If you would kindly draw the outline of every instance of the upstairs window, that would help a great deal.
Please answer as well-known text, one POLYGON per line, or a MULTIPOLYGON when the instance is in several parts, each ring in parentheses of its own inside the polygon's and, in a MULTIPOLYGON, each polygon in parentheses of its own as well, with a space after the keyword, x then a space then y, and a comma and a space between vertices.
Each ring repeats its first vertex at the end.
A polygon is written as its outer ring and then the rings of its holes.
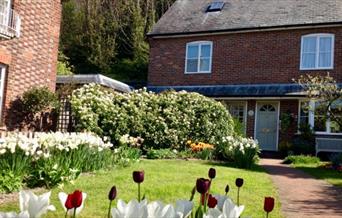
POLYGON ((301 64, 300 69, 303 70, 327 69, 333 69, 334 55, 334 34, 313 34, 307 35, 302 37, 301 48, 301 64))
POLYGON ((186 56, 185 73, 209 73, 211 72, 212 56, 212 42, 190 42, 192 43, 187 43, 186 52, 186 56))

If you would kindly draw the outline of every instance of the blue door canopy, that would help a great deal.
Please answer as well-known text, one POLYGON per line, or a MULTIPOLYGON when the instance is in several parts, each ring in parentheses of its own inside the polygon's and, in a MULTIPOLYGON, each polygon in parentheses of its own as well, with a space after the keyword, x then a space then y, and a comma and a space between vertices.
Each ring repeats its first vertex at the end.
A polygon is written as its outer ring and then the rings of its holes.
POLYGON ((169 90, 195 92, 211 97, 271 97, 288 96, 297 97, 301 97, 305 96, 302 87, 297 84, 245 84, 241 85, 207 85, 185 86, 147 86, 148 90, 158 93, 169 90))

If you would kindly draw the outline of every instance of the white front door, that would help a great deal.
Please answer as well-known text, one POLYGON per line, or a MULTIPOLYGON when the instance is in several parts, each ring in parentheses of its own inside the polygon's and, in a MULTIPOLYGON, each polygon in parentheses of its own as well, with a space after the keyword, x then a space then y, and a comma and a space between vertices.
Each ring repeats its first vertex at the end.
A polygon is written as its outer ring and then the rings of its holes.
POLYGON ((263 150, 270 151, 277 151, 278 143, 278 132, 279 106, 279 102, 258 102, 256 107, 257 111, 256 114, 255 137, 258 141, 261 149, 263 150))

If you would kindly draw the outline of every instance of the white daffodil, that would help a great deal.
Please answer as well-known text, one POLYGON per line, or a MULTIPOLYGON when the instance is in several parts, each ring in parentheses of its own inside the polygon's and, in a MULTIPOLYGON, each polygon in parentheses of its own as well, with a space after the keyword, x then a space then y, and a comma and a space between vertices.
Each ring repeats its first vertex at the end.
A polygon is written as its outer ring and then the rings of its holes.
POLYGON ((21 212, 25 212, 27 211, 30 217, 38 218, 42 215, 46 213, 50 210, 55 212, 56 208, 52 205, 50 205, 50 198, 51 192, 48 192, 38 196, 33 193, 34 192, 28 191, 20 191, 19 194, 19 198, 20 210, 21 212))
POLYGON ((204 215, 203 218, 239 218, 242 213, 244 209, 244 206, 238 206, 233 203, 231 199, 227 198, 224 202, 222 211, 220 211, 218 207, 209 209, 207 214, 204 215))
MULTIPOLYGON (((67 199, 68 196, 69 195, 63 192, 60 192, 58 195, 58 197, 64 209, 64 211, 67 211, 67 208, 65 207, 65 203, 67 199)), ((82 210, 84 206, 85 198, 86 200, 87 194, 83 192, 82 193, 82 202, 80 207, 76 208, 76 215, 80 213, 82 210)), ((69 210, 68 209, 68 214, 71 215, 73 215, 74 211, 73 209, 69 210)))
POLYGON ((194 205, 192 201, 184 200, 177 200, 176 202, 176 206, 175 211, 176 209, 177 214, 182 214, 181 218, 186 218, 190 216, 194 205))
POLYGON ((132 200, 127 204, 122 200, 120 198, 117 203, 117 208, 113 208, 112 211, 112 217, 115 218, 147 218, 148 216, 147 202, 148 201, 144 200, 140 202, 134 199, 132 200))
POLYGON ((0 212, 0 218, 30 218, 30 216, 28 212, 29 211, 24 211, 18 214, 14 212, 0 212))

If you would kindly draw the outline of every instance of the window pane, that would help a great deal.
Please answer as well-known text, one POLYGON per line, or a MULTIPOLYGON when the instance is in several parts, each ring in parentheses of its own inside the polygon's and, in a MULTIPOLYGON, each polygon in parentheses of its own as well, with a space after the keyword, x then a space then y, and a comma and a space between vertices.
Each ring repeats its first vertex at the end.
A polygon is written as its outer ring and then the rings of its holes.
POLYGON ((187 62, 187 70, 185 71, 190 72, 198 72, 198 60, 196 59, 188 59, 187 62))
POLYGON ((187 56, 188 60, 190 58, 198 58, 199 46, 197 45, 190 45, 188 47, 187 56))
POLYGON ((302 65, 303 68, 315 68, 316 56, 317 55, 313 54, 309 53, 310 54, 303 54, 302 65))
POLYGON ((315 102, 315 106, 314 121, 314 129, 315 131, 326 132, 326 122, 327 120, 326 111, 327 113, 325 105, 320 103, 321 102, 315 102))
POLYGON ((201 59, 200 66, 200 71, 209 71, 210 69, 210 59, 206 58, 205 59, 201 59))
POLYGON ((309 102, 301 102, 300 109, 300 113, 299 122, 300 126, 303 125, 309 125, 309 110, 310 110, 309 106, 309 102))
POLYGON ((319 56, 319 67, 331 67, 331 53, 320 53, 319 56))
POLYGON ((340 101, 336 101, 331 105, 330 110, 330 126, 331 132, 335 133, 340 132, 342 132, 342 102, 340 101))
POLYGON ((321 37, 320 40, 320 52, 329 52, 333 49, 331 47, 332 42, 332 38, 330 37, 321 37))
POLYGON ((202 45, 201 50, 201 57, 211 57, 211 45, 202 45))
POLYGON ((303 40, 303 50, 304 54, 306 52, 316 52, 316 42, 317 38, 315 37, 304 37, 303 40))

